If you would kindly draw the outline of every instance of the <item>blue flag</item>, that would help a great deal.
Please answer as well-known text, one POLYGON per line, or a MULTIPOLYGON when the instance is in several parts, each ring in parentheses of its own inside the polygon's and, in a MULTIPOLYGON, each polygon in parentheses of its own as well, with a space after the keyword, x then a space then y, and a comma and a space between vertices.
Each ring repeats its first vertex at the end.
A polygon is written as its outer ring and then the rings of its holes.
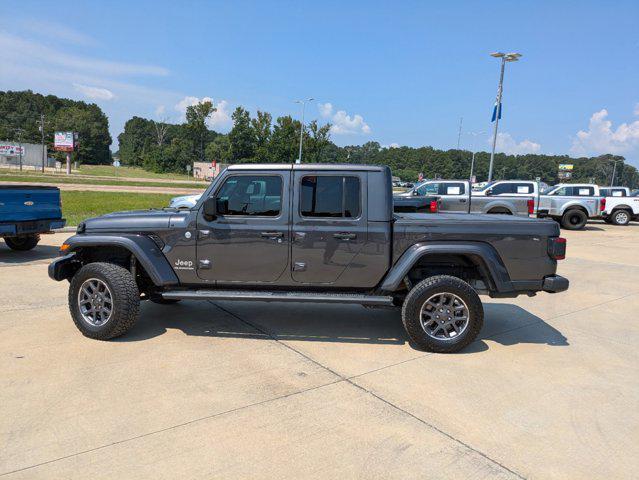
POLYGON ((501 119, 502 117, 502 104, 500 103, 495 103, 493 112, 491 122, 495 122, 497 118, 501 119))

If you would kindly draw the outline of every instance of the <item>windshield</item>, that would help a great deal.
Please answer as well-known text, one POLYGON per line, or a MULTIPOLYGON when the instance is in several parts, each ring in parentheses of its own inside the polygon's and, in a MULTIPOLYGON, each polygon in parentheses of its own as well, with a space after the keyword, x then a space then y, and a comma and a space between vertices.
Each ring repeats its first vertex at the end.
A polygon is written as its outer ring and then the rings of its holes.
POLYGON ((637 190, 632 191, 630 196, 635 197, 639 196, 639 189, 637 190))

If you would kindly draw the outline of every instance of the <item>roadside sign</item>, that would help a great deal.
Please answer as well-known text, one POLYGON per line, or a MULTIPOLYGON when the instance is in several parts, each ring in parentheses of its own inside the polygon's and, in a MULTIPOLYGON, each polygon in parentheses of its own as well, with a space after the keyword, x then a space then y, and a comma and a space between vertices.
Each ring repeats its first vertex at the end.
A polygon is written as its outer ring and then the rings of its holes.
POLYGON ((573 164, 559 164, 557 168, 561 171, 572 171, 574 166, 573 164))
POLYGON ((186 168, 187 172, 190 172, 192 168, 193 167, 189 164, 185 166, 187 167, 186 168))
POLYGON ((75 141, 75 137, 74 132, 54 132, 54 150, 59 151, 72 152, 74 149, 75 141))
POLYGON ((113 166, 116 167, 120 167, 121 163, 120 165, 120 161, 116 160, 113 162, 113 166))

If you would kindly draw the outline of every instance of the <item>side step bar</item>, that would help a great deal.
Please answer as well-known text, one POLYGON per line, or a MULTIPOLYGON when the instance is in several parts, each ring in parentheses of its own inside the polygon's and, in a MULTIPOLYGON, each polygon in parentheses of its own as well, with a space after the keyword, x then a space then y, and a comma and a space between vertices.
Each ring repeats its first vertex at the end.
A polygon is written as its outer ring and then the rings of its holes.
POLYGON ((340 304, 357 304, 371 306, 393 306, 392 296, 380 296, 360 294, 342 294, 336 293, 332 294, 308 292, 253 291, 243 290, 237 291, 229 290, 175 290, 162 293, 162 298, 167 299, 202 300, 226 300, 280 302, 331 303, 340 304))

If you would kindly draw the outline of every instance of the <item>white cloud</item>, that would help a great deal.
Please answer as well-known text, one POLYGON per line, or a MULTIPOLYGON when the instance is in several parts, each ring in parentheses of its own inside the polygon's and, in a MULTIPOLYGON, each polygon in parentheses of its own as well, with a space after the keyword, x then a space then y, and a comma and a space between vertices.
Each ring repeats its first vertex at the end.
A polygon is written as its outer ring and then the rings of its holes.
MULTIPOLYGON (((528 139, 518 142, 508 133, 497 133, 496 151, 502 152, 508 154, 515 155, 532 154, 539 153, 541 149, 541 145, 528 139)), ((489 139, 487 143, 492 144, 492 139, 489 139)))
POLYGON ((96 100, 112 100, 115 96, 112 91, 105 88, 74 83, 73 86, 76 90, 88 98, 96 100))
POLYGON ((75 70, 95 74, 112 76, 123 75, 141 75, 164 76, 169 73, 166 68, 152 65, 125 63, 63 53, 63 50, 51 48, 40 43, 24 39, 14 35, 0 32, 0 51, 2 51, 2 58, 29 65, 47 65, 51 68, 61 68, 75 70))
MULTIPOLYGON (((571 147, 571 152, 578 155, 597 154, 622 154, 627 153, 639 147, 639 120, 629 123, 623 123, 614 130, 611 121, 607 119, 609 113, 605 108, 591 115, 589 122, 588 131, 582 130, 578 131, 571 147)), ((634 111, 635 115, 639 115, 639 105, 636 105, 634 111)))
POLYGON ((320 104, 317 105, 321 116, 331 121, 332 125, 330 131, 333 134, 337 135, 360 134, 366 135, 371 133, 371 130, 369 126, 364 120, 362 116, 358 114, 353 115, 352 117, 343 110, 339 110, 335 112, 331 103, 320 104))
POLYGON ((33 19, 20 22, 21 29, 26 30, 38 36, 45 38, 49 40, 53 38, 66 43, 82 46, 93 46, 98 44, 94 38, 72 29, 65 25, 56 22, 33 19))
POLYGON ((192 96, 186 96, 175 105, 175 109, 180 113, 182 121, 183 119, 184 121, 187 107, 192 106, 207 101, 211 102, 216 109, 216 111, 212 114, 207 123, 210 128, 224 128, 230 126, 231 122, 231 114, 229 110, 229 105, 226 100, 222 100, 217 103, 214 102, 212 98, 208 97, 199 98, 192 96))

